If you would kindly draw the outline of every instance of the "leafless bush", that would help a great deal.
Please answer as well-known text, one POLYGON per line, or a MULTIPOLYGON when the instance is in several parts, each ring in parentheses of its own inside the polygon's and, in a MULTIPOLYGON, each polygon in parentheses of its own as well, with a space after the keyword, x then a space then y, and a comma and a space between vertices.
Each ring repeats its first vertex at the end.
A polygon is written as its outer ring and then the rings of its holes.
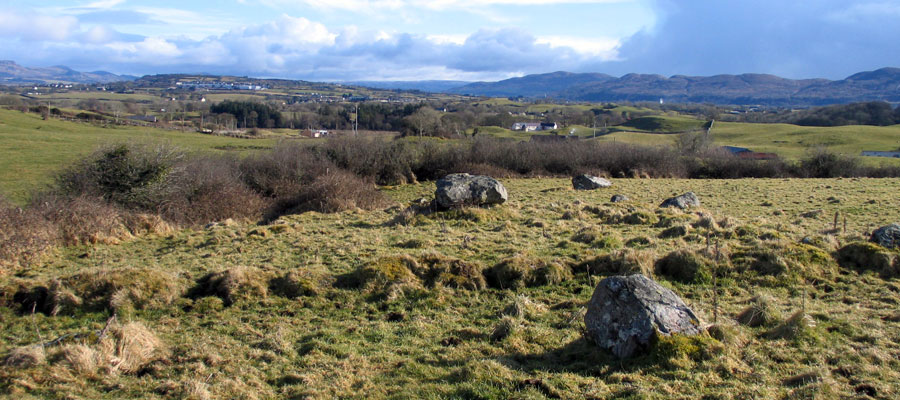
POLYGON ((255 154, 241 160, 238 167, 241 173, 241 179, 248 187, 262 196, 270 198, 275 198, 296 193, 304 184, 312 181, 315 177, 325 174, 329 169, 334 167, 330 162, 317 158, 310 149, 296 144, 280 143, 270 151, 255 154))
POLYGON ((127 212, 111 204, 101 198, 84 195, 69 197, 60 196, 52 194, 43 194, 34 199, 30 208, 39 213, 56 228, 58 241, 64 245, 72 245, 115 242, 131 236, 123 221, 123 214, 127 212))
POLYGON ((369 210, 388 205, 389 201, 376 189, 374 184, 363 179, 345 170, 336 169, 315 178, 310 184, 302 186, 296 194, 280 197, 268 214, 267 219, 271 220, 288 213, 298 213, 308 211, 315 211, 329 213, 359 208, 369 210))
POLYGON ((165 194, 159 212, 167 220, 186 225, 198 225, 230 218, 258 218, 267 205, 267 201, 259 194, 250 189, 241 179, 240 161, 231 157, 218 157, 206 156, 185 161, 177 166, 167 179, 168 189, 165 194))
POLYGON ((57 241, 57 234, 53 225, 33 209, 15 207, 0 195, 0 268, 17 264, 27 265, 37 259, 57 241))

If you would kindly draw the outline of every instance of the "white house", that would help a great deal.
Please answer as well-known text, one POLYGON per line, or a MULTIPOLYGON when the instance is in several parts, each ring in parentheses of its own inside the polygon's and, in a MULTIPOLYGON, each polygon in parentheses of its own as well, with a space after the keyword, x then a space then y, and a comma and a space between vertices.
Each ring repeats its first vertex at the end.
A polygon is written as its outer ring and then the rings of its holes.
POLYGON ((541 130, 541 123, 523 122, 518 122, 513 124, 512 130, 517 131, 522 131, 529 132, 541 130))

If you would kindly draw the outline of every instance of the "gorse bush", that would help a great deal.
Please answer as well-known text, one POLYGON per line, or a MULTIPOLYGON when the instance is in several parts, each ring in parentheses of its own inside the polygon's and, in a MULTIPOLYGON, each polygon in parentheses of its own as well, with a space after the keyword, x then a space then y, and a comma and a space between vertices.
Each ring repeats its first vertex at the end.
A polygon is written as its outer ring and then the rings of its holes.
POLYGON ((86 158, 73 168, 68 169, 56 178, 56 193, 67 196, 93 195, 101 197, 111 203, 134 209, 152 209, 160 203, 165 189, 166 178, 178 161, 184 157, 183 153, 174 148, 162 145, 153 147, 121 144, 105 148, 86 158))

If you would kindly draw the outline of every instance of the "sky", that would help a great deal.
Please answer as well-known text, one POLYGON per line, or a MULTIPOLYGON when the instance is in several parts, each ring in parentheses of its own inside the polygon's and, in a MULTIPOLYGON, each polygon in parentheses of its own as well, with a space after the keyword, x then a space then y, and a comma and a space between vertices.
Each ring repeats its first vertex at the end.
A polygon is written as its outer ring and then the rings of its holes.
POLYGON ((632 72, 667 75, 700 75, 766 73, 792 78, 819 78, 840 79, 857 72, 900 65, 900 0, 404 0, 68 0, 0 0, 0 57, 27 66, 64 65, 80 71, 103 70, 121 74, 204 73, 328 81, 379 80, 498 80, 530 74, 559 71, 608 73, 617 76, 632 72))

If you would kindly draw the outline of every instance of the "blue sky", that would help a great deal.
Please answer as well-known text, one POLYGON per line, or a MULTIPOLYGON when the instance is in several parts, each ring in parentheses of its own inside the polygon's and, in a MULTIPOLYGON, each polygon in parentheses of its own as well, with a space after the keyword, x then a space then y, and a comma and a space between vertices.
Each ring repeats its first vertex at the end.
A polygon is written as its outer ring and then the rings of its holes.
POLYGON ((900 65, 900 0, 839 1, 835 0, 417 0, 225 0, 221 1, 125 0, 5 0, 0 3, 0 59, 10 59, 29 66, 66 65, 78 70, 104 70, 135 75, 178 72, 227 74, 319 80, 420 80, 424 79, 497 80, 526 74, 557 71, 602 72, 619 75, 631 72, 664 74, 709 75, 728 73, 770 73, 793 78, 842 78, 855 72, 900 65))

